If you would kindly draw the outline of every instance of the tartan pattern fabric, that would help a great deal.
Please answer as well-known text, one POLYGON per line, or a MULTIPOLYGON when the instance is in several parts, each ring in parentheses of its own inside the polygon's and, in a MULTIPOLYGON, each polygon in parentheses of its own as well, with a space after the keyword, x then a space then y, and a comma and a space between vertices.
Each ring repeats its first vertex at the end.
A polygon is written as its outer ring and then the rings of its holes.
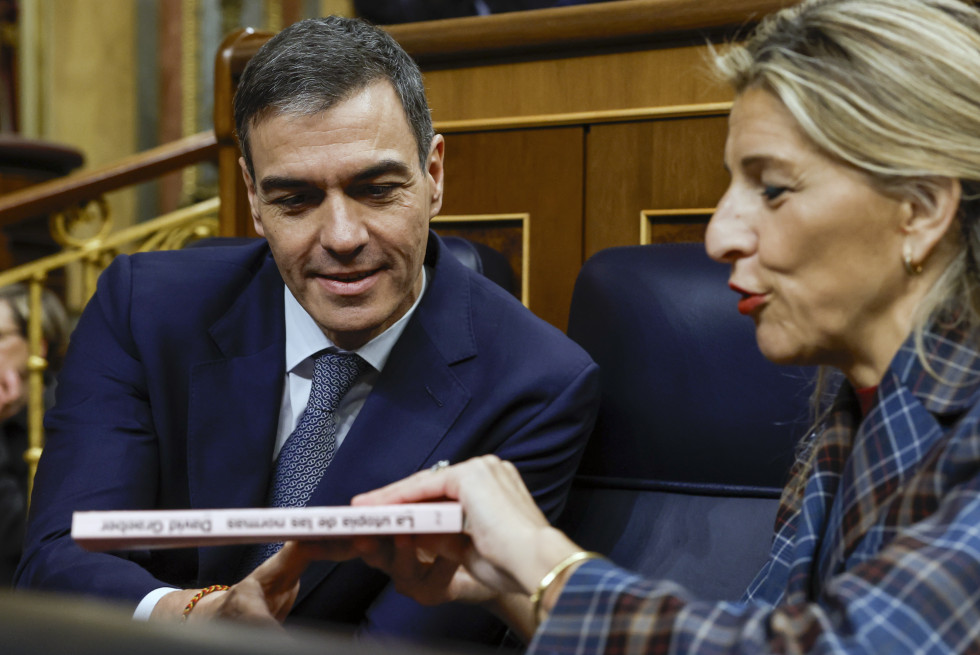
POLYGON ((911 336, 898 352, 878 388, 875 404, 862 421, 856 396, 849 383, 843 382, 827 419, 804 461, 798 462, 779 506, 770 557, 739 602, 701 602, 672 583, 647 580, 604 561, 588 562, 573 573, 553 611, 531 642, 528 653, 917 653, 980 653, 980 368, 979 335, 954 328, 934 328, 923 336, 928 368, 916 354, 911 336))
MULTIPOLYGON (((276 461, 268 506, 273 507, 302 507, 306 505, 334 456, 336 448, 334 413, 342 399, 368 364, 358 355, 353 353, 325 351, 316 356, 310 396, 307 405, 296 427, 282 446, 276 461)), ((245 573, 249 572, 281 549, 283 543, 267 543, 251 549, 246 558, 245 573)))

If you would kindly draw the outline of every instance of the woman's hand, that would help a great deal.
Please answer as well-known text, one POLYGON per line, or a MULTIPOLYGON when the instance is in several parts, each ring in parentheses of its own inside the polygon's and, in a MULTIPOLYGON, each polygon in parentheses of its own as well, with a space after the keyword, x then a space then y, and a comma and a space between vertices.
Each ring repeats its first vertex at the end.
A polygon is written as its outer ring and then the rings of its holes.
POLYGON ((389 575, 397 591, 411 597, 423 605, 434 605, 454 601, 476 604, 489 603, 497 593, 475 579, 459 564, 463 551, 468 547, 469 538, 464 535, 438 535, 423 535, 367 536, 311 542, 300 542, 297 546, 310 559, 323 559, 336 561, 357 558, 389 575))
POLYGON ((559 531, 551 527, 528 491, 514 465, 490 454, 436 471, 423 471, 403 480, 354 498, 351 505, 395 504, 449 499, 460 501, 464 511, 464 536, 416 536, 414 542, 392 539, 391 552, 375 541, 377 552, 361 556, 370 564, 388 572, 404 592, 414 597, 417 591, 427 598, 438 598, 433 582, 445 582, 445 598, 474 602, 492 602, 506 592, 531 593, 545 574, 558 562, 580 549, 559 531), (455 573, 450 579, 446 573, 450 566, 435 559, 431 566, 439 565, 438 573, 430 573, 434 579, 426 580, 412 560, 420 550, 465 567, 466 576, 455 573), (397 572, 405 575, 400 581, 396 577, 397 572))

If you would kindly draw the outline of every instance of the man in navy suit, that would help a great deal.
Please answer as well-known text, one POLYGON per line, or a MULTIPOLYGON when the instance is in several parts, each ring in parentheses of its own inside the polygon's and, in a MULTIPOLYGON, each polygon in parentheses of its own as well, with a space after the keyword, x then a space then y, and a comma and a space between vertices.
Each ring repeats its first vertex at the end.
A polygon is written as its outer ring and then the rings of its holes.
POLYGON ((314 356, 327 350, 357 353, 368 365, 336 408, 336 452, 307 505, 346 505, 353 496, 444 460, 455 461, 490 452, 515 462, 543 509, 554 517, 560 509, 596 413, 598 378, 595 364, 557 330, 537 319, 502 289, 457 262, 427 226, 442 202, 444 140, 433 132, 419 70, 386 33, 357 20, 330 18, 303 21, 284 30, 259 50, 243 74, 234 105, 254 228, 266 239, 249 244, 120 257, 107 269, 71 340, 55 407, 47 417, 47 443, 37 475, 25 555, 18 571, 19 586, 87 594, 130 603, 137 617, 177 619, 195 594, 214 583, 232 586, 201 598, 189 616, 192 621, 218 616, 271 622, 285 618, 351 623, 369 634, 493 641, 499 626, 471 607, 425 608, 396 593, 386 577, 358 562, 315 562, 303 571, 296 602, 295 571, 282 571, 282 552, 244 578, 247 546, 94 554, 78 549, 68 534, 72 510, 265 506, 279 449, 296 426, 309 400, 314 356))

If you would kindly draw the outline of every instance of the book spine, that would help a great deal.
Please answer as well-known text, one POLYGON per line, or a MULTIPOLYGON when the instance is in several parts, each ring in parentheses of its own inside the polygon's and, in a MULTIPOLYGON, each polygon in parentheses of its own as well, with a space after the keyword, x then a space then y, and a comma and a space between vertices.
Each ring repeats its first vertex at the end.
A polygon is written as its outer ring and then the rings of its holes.
POLYGON ((322 507, 194 510, 150 510, 74 512, 72 526, 72 537, 81 544, 100 548, 121 547, 128 543, 143 546, 194 543, 206 544, 211 540, 225 543, 327 538, 337 536, 377 534, 428 533, 454 533, 462 530, 462 512, 458 503, 426 503, 421 504, 363 507, 322 507))

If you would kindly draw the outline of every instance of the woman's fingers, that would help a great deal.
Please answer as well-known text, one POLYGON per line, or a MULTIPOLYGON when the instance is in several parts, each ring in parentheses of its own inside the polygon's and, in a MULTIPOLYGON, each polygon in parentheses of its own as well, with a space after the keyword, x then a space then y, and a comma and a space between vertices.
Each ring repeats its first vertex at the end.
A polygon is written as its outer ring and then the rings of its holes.
POLYGON ((473 548, 469 548, 462 560, 463 565, 473 578, 489 588, 501 593, 518 592, 524 592, 523 588, 509 572, 507 568, 498 565, 473 548))
POLYGON ((469 537, 463 534, 421 534, 415 536, 416 547, 454 562, 461 563, 466 549, 471 548, 471 541, 469 537))
POLYGON ((397 538, 392 541, 391 564, 391 576, 397 590, 411 596, 424 605, 432 605, 450 601, 473 603, 483 603, 495 596, 496 592, 466 572, 460 565, 459 555, 468 548, 469 540, 459 535, 435 541, 414 536, 402 539, 397 538), (448 557, 440 553, 449 553, 448 557))
MULTIPOLYGON (((472 537, 475 551, 497 566, 506 568, 510 560, 521 555, 521 544, 532 538, 536 532, 549 523, 538 508, 514 465, 493 455, 486 455, 438 470, 421 471, 410 477, 372 492, 355 497, 352 503, 361 505, 429 501, 447 498, 458 500, 463 506, 465 517, 464 532, 472 537)), ((476 576, 489 582, 482 569, 476 576)))
POLYGON ((457 499, 455 481, 451 475, 444 475, 451 469, 447 468, 440 471, 424 470, 399 481, 369 492, 355 496, 351 501, 351 505, 376 505, 421 502, 446 499, 457 499))
MULTIPOLYGON (((451 539, 434 536, 416 536, 414 542, 403 536, 360 556, 371 565, 388 572, 401 590, 423 602, 439 598, 441 593, 450 599, 455 594, 468 599, 479 597, 487 598, 502 592, 524 592, 539 569, 537 561, 529 561, 528 549, 533 547, 544 531, 551 530, 549 523, 536 504, 515 466, 491 454, 443 468, 423 471, 403 480, 354 498, 352 504, 361 505, 406 503, 451 499, 461 502, 465 514, 464 535, 456 535, 451 539), (434 575, 432 568, 439 558, 463 565, 471 576, 464 577, 457 572, 450 578, 434 575), (449 584, 449 589, 436 590, 442 584, 449 584)), ((440 565, 437 570, 441 572, 449 569, 440 565)))
POLYGON ((356 549, 359 557, 368 565, 383 571, 390 575, 393 568, 393 560, 395 553, 390 537, 369 537, 356 540, 356 549))

